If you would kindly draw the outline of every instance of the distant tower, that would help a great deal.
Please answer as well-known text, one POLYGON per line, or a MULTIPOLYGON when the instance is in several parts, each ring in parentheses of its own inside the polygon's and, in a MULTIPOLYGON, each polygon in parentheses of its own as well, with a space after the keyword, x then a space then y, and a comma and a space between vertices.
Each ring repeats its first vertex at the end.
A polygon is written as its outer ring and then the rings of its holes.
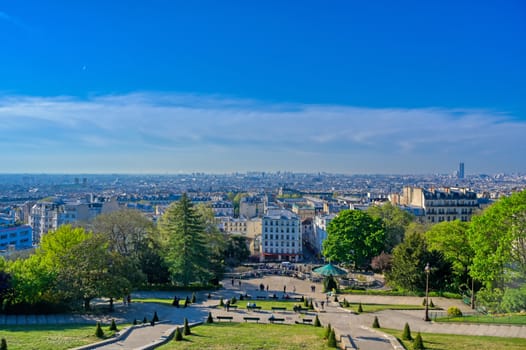
POLYGON ((459 163, 458 178, 460 179, 464 179, 464 163, 462 162, 459 163))

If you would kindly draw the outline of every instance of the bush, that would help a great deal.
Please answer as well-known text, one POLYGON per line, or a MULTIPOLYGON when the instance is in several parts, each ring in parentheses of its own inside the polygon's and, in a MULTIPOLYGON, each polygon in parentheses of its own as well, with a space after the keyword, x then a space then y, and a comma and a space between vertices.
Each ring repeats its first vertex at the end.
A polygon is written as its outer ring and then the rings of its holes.
POLYGON ((447 311, 447 315, 450 317, 461 317, 462 315, 462 314, 461 310, 457 307, 452 306, 454 307, 449 307, 447 311))
POLYGON ((332 275, 330 276, 326 276, 323 281, 323 288, 322 292, 328 292, 333 290, 337 290, 338 286, 337 287, 337 283, 332 275))
POLYGON ((435 306, 432 299, 431 298, 429 305, 429 307, 434 308, 435 306))
POLYGON ((244 298, 243 294, 240 294, 239 299, 241 301, 245 300, 244 299, 244 298))
POLYGON ((334 300, 335 302, 339 302, 338 298, 335 294, 334 300))
POLYGON ((137 319, 134 319, 133 321, 133 325, 137 325, 138 324, 137 319))
POLYGON ((307 308, 309 307, 309 301, 306 297, 304 300, 304 307, 307 308))
POLYGON ((230 304, 233 305, 234 305, 238 302, 237 301, 236 297, 232 297, 231 300, 230 304))
POLYGON ((321 323, 318 317, 318 315, 316 315, 314 322, 314 326, 317 327, 321 327, 321 323))
POLYGON ((196 303, 196 295, 194 291, 192 294, 191 303, 196 303))
POLYGON ((159 318, 156 311, 154 311, 154 314, 152 320, 154 322, 158 322, 159 320, 159 318))
POLYGON ((184 329, 183 331, 184 335, 190 335, 191 333, 191 331, 188 323, 188 319, 186 318, 184 318, 184 329))
POLYGON ((222 299, 221 297, 219 305, 220 307, 224 307, 223 297, 222 299))
POLYGON ((0 342, 0 350, 6 350, 8 349, 7 344, 7 342, 5 338, 2 338, 0 342))
POLYGON ((423 340, 421 336, 420 332, 418 332, 413 343, 413 349, 416 350, 422 350, 426 349, 424 347, 423 340))
POLYGON ((343 303, 343 307, 349 307, 349 302, 344 298, 342 305, 343 303))
POLYGON ((311 310, 315 309, 314 308, 313 302, 311 298, 309 304, 308 308, 311 310))
POLYGON ((179 327, 177 327, 176 330, 174 339, 175 341, 179 341, 183 340, 183 336, 179 327))
POLYGON ((372 328, 380 328, 380 325, 377 317, 376 315, 373 321, 372 328))
POLYGON ((334 329, 331 329, 327 343, 328 346, 331 347, 336 348, 337 346, 335 333, 334 329))
POLYGON ((402 339, 405 340, 412 340, 411 332, 408 323, 405 323, 404 330, 403 329, 402 339))
POLYGON ((104 331, 102 329, 100 322, 97 322, 95 336, 99 338, 103 338, 104 336, 104 331))
POLYGON ((184 306, 185 308, 189 305, 190 301, 189 297, 187 295, 185 299, 184 306))
POLYGON ((328 339, 330 335, 331 331, 331 325, 329 322, 328 324, 325 331, 324 338, 324 339, 328 339))
POLYGON ((422 306, 426 306, 427 303, 426 298, 424 298, 422 304, 422 306))
POLYGON ((146 317, 146 315, 143 319, 143 324, 144 324, 148 323, 148 321, 146 317))
POLYGON ((117 326, 114 319, 112 319, 111 324, 109 328, 110 331, 114 331, 114 332, 118 331, 117 326))
POLYGON ((359 303, 357 310, 358 313, 362 313, 363 312, 363 308, 361 303, 359 303))

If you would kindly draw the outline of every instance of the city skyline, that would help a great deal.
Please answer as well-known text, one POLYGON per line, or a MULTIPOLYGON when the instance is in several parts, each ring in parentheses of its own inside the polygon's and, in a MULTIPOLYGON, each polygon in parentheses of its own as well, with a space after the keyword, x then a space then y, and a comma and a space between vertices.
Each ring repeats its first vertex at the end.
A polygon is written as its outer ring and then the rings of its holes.
POLYGON ((523 153, 526 148, 526 89, 525 6, 519 1, 500 3, 443 2, 435 4, 407 1, 395 6, 387 2, 359 4, 336 1, 330 6, 317 1, 284 4, 272 1, 259 4, 229 1, 217 5, 206 0, 199 5, 165 1, 148 6, 140 1, 80 4, 58 1, 44 5, 32 0, 0 5, 0 40, 4 54, 0 56, 0 137, 2 173, 166 173, 270 171, 401 174, 453 173, 460 162, 466 163, 466 174, 526 172, 523 153))

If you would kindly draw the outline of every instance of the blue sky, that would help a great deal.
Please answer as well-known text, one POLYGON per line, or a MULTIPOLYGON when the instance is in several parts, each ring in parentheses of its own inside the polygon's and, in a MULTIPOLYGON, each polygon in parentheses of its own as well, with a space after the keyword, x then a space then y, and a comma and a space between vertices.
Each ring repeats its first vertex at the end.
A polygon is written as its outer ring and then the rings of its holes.
POLYGON ((0 148, 0 172, 169 173, 201 171, 216 172, 259 170, 323 171, 349 173, 452 173, 460 160, 466 162, 466 173, 526 172, 526 4, 522 1, 113 1, 20 1, 0 2, 0 148))

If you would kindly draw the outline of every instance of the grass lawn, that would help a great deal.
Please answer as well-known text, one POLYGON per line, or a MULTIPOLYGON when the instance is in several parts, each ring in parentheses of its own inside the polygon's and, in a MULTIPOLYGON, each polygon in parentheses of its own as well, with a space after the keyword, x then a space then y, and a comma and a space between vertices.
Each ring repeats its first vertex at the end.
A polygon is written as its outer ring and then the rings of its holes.
POLYGON ((171 341, 158 349, 164 350, 173 349, 201 349, 224 350, 236 349, 249 350, 272 349, 303 350, 303 349, 316 350, 325 350, 330 349, 323 338, 324 328, 316 328, 311 326, 295 325, 257 324, 243 323, 215 323, 211 324, 206 324, 192 328, 192 335, 184 337, 184 341, 171 341))
MULTIPOLYGON (((136 298, 131 302, 144 303, 157 303, 172 306, 173 299, 150 298, 136 298)), ((181 300, 179 304, 182 306, 184 304, 184 300, 185 299, 181 300)))
POLYGON ((501 324, 522 325, 526 325, 526 314, 510 314, 508 315, 473 315, 458 317, 442 317, 434 319, 434 321, 439 322, 447 322, 478 323, 501 324))
MULTIPOLYGON (((20 326, 7 326, 0 330, 0 338, 6 339, 9 350, 25 350, 29 349, 50 350, 70 349, 76 347, 97 342, 103 340, 95 337, 96 324, 91 325, 42 325, 20 326)), ((103 325, 103 329, 106 336, 112 336, 113 332, 108 331, 109 325, 103 325)), ((123 326, 118 325, 119 329, 123 326)))
POLYGON ((238 300, 235 305, 238 305, 238 308, 242 309, 246 309, 248 303, 254 303, 262 308, 262 310, 271 310, 272 307, 285 307, 289 311, 293 310, 294 305, 299 305, 304 308, 304 303, 299 301, 285 301, 263 300, 241 300, 243 301, 238 300))
MULTIPOLYGON (((526 339, 520 338, 507 338, 501 337, 479 336, 458 335, 444 334, 421 333, 424 343, 425 349, 432 350, 470 350, 474 349, 481 350, 521 350, 526 348, 526 339)), ((381 331, 392 335, 398 338, 407 349, 412 349, 412 341, 402 341, 401 338, 403 332, 398 330, 386 329, 381 329, 381 331)), ((413 339, 416 335, 416 333, 412 332, 413 339)))
MULTIPOLYGON (((363 311, 369 313, 376 312, 384 310, 424 310, 426 306, 416 305, 411 305, 389 304, 366 304, 362 303, 362 307, 363 311)), ((359 303, 349 303, 349 307, 346 308, 357 312, 359 303)), ((435 307, 430 307, 429 310, 435 310, 440 309, 435 307)))

